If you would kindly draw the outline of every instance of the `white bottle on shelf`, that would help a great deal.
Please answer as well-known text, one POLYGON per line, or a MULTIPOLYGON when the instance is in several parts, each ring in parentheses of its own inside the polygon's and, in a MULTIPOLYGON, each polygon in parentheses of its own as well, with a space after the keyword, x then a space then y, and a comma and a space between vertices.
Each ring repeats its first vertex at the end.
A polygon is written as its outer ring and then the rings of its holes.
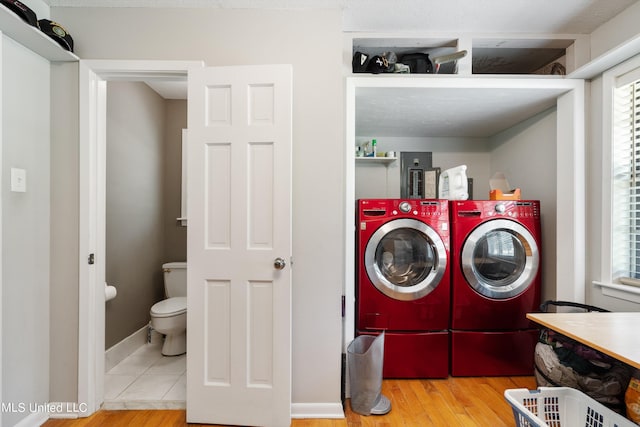
POLYGON ((456 200, 464 200, 468 199, 468 183, 466 173, 467 166, 465 165, 455 167, 446 170, 441 173, 439 183, 439 197, 443 199, 456 200))

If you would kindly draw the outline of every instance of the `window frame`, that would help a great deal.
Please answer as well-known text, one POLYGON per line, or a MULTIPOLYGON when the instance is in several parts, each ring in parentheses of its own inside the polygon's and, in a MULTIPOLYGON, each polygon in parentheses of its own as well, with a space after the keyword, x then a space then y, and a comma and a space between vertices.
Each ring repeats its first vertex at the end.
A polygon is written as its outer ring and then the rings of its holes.
POLYGON ((613 195, 613 167, 614 131, 613 121, 614 115, 614 93, 619 84, 620 79, 629 74, 637 73, 640 79, 640 54, 618 65, 603 73, 602 78, 602 170, 603 184, 601 196, 601 216, 602 220, 601 239, 601 268, 600 273, 601 277, 599 281, 593 281, 593 285, 601 286, 603 295, 618 298, 640 304, 640 287, 623 284, 613 278, 613 195))

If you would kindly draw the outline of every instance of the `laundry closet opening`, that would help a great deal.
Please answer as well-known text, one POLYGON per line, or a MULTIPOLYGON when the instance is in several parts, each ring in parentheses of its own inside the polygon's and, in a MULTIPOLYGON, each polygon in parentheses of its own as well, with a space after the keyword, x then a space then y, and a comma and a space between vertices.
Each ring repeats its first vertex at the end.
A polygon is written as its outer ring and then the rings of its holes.
MULTIPOLYGON (((403 152, 429 152, 432 167, 442 171, 460 165, 467 165, 466 175, 472 180, 470 199, 489 200, 489 181, 495 172, 505 172, 511 185, 522 189, 522 198, 540 200, 542 221, 543 265, 542 288, 543 298, 558 299, 557 283, 574 283, 581 257, 578 249, 560 261, 556 250, 557 230, 566 225, 583 223, 585 212, 576 209, 583 199, 583 190, 576 185, 582 181, 584 148, 582 101, 584 83, 578 80, 550 77, 537 79, 523 78, 470 78, 435 76, 409 78, 370 76, 347 78, 346 151, 347 165, 346 216, 347 230, 358 230, 358 224, 353 224, 357 199, 401 199, 401 160, 403 152), (376 139, 377 157, 358 157, 358 147, 376 139)), ((354 288, 354 235, 348 232, 346 236, 346 286, 345 345, 353 339, 355 302, 354 288)), ((565 238, 571 241, 582 238, 579 232, 565 238)), ((570 294, 573 289, 562 289, 570 294)))
POLYGON ((117 290, 117 296, 105 303, 105 372, 104 391, 105 407, 115 409, 130 407, 131 402, 153 401, 168 408, 184 407, 186 380, 186 356, 163 357, 160 351, 163 337, 157 333, 149 333, 150 309, 155 303, 164 299, 163 263, 186 261, 187 228, 181 222, 182 174, 182 133, 187 125, 187 108, 186 93, 170 93, 141 81, 108 81, 106 92, 106 147, 105 238, 106 248, 105 271, 106 283, 117 290))

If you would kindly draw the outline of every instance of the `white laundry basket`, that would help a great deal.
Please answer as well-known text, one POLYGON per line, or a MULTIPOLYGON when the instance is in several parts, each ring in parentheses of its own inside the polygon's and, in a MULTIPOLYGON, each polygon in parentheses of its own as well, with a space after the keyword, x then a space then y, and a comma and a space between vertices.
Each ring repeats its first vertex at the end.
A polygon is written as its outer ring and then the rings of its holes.
POLYGON ((540 387, 536 390, 520 389, 508 389, 504 393, 506 400, 512 405, 517 427, 637 427, 636 424, 596 401, 580 391, 569 387, 540 387))

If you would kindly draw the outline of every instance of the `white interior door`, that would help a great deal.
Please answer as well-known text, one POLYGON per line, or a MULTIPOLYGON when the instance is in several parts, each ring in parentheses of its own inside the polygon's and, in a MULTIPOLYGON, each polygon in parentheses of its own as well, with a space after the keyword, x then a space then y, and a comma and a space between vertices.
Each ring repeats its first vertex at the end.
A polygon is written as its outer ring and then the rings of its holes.
POLYGON ((289 426, 291 401, 291 204, 292 72, 289 65, 202 68, 190 70, 188 101, 188 267, 187 422, 259 426, 289 426))

